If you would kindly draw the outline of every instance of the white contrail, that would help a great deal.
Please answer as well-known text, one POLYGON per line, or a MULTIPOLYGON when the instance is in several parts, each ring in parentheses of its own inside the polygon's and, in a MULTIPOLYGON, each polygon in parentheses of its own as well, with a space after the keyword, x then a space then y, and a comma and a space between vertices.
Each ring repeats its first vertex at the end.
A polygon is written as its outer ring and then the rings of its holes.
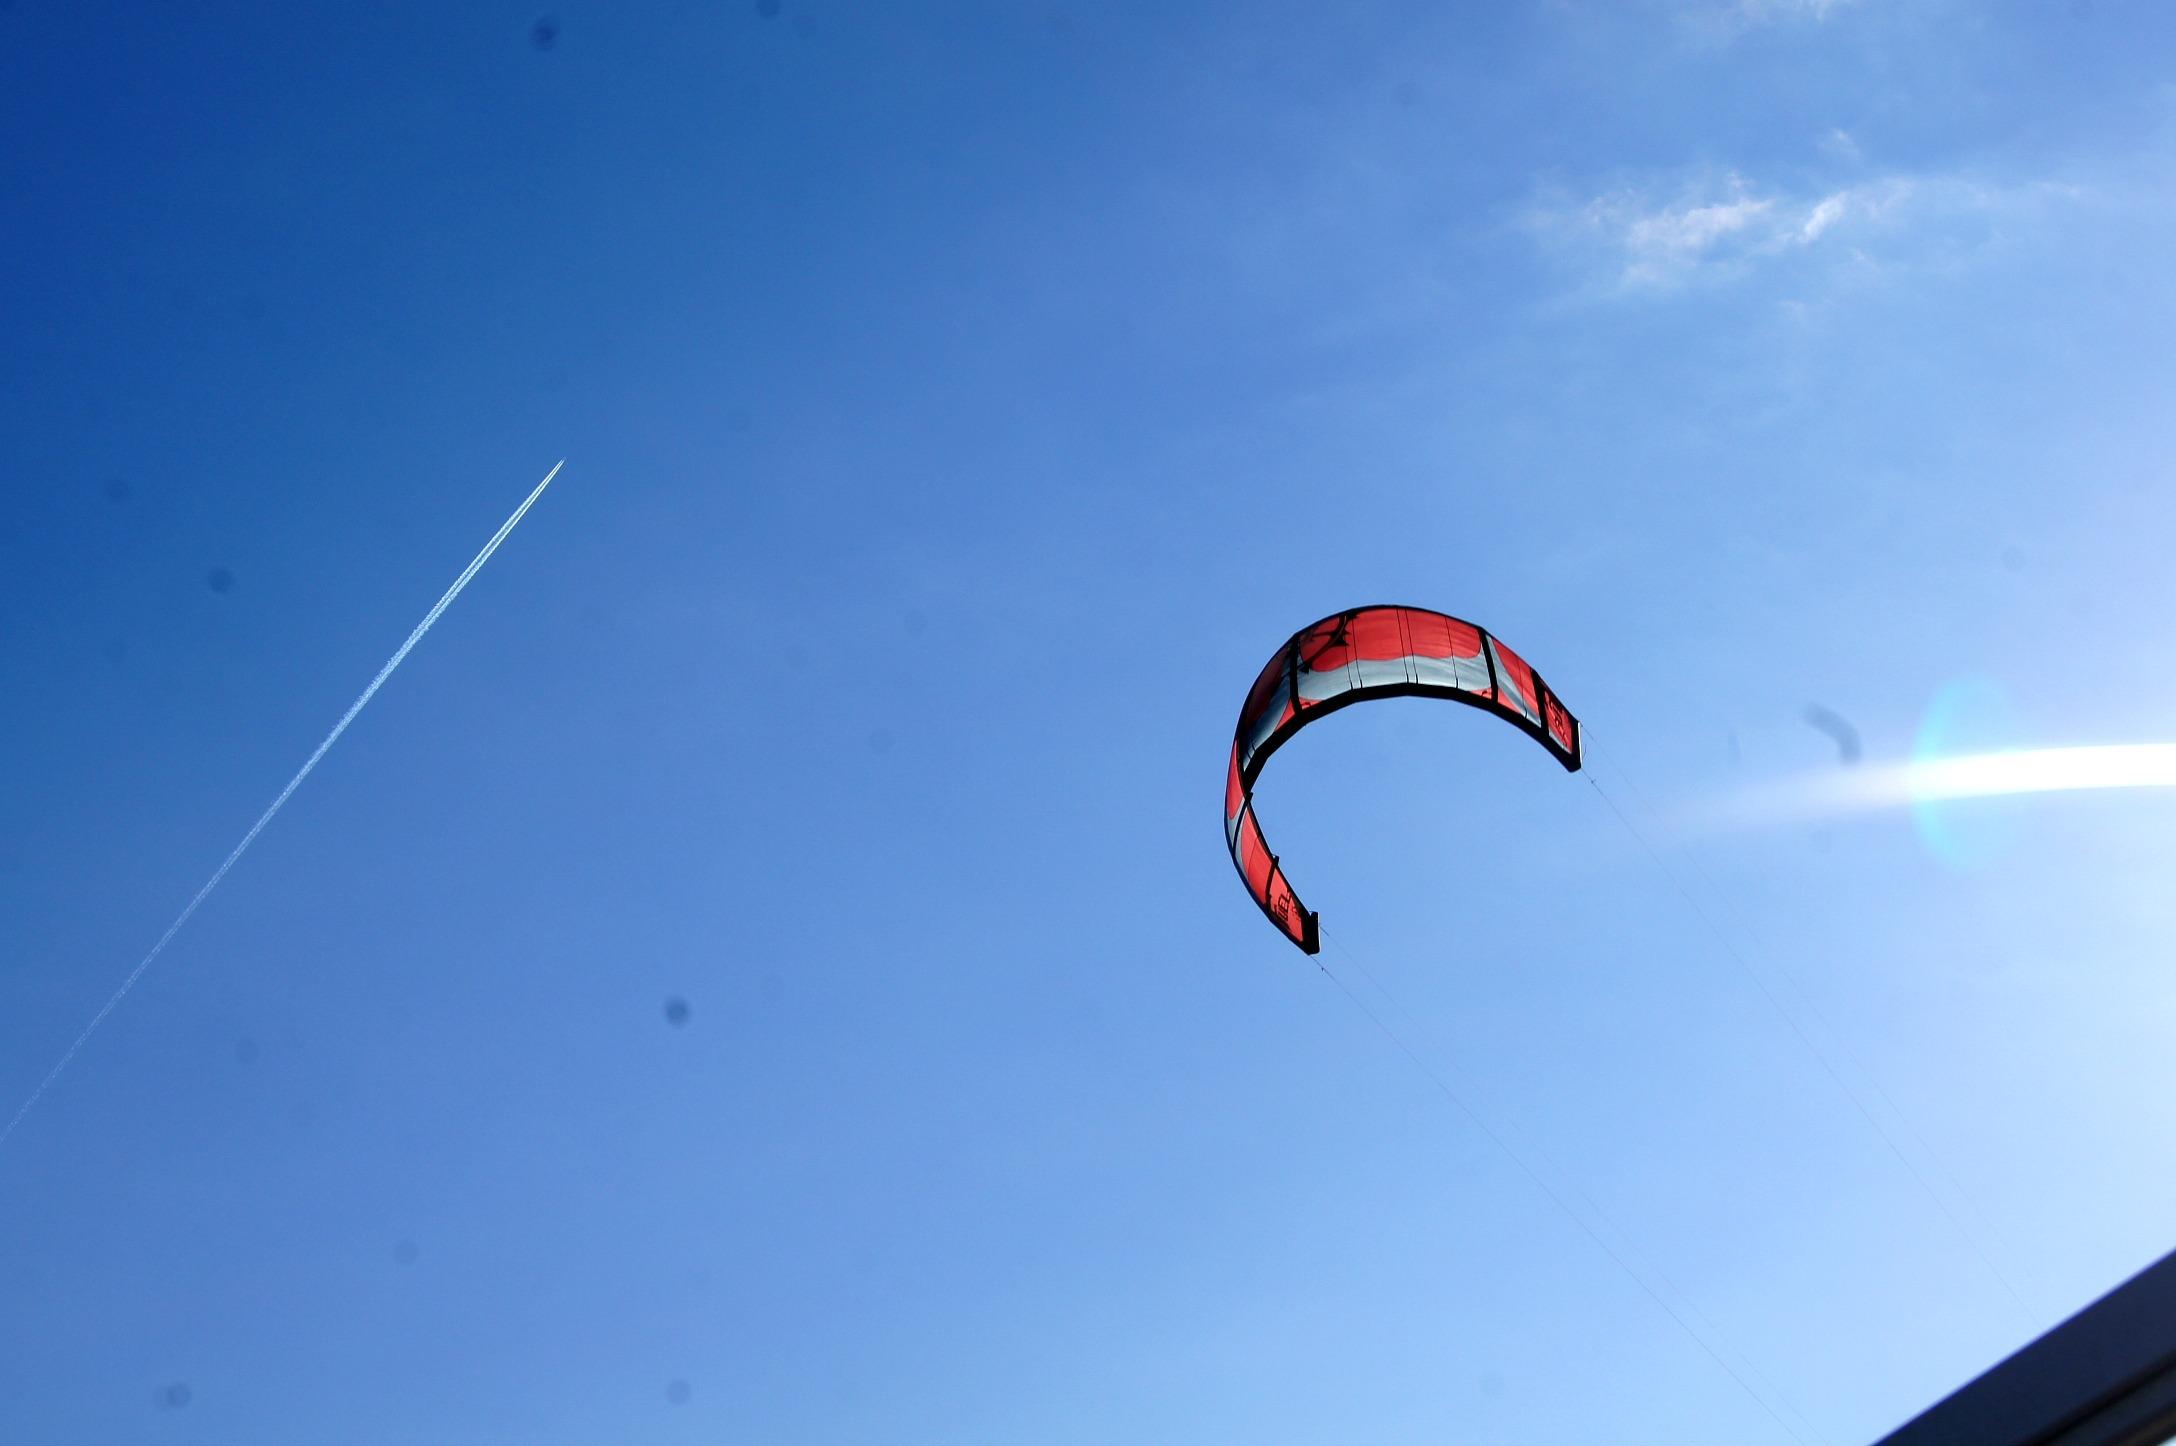
POLYGON ((219 884, 422 637, 484 565, 539 498, 564 465, 562 458, 502 525, 420 621, 210 877, 91 1020, 0 1131, 2 1145, 174 937, 219 884))

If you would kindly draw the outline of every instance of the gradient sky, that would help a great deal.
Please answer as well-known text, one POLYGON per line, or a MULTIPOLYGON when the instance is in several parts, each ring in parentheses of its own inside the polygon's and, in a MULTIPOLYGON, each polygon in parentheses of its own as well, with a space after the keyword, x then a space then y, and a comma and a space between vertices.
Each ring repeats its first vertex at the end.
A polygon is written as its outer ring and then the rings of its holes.
POLYGON ((1505 5, 624 3, 155 6, 20 0, 0 7, 0 178, 11 223, 0 283, 0 938, 0 1105, 12 1111, 490 531, 559 456, 563 477, 0 1153, 0 1440, 9 1443, 1784 1443, 1868 1441, 2176 1244, 2176 908, 2166 791, 2007 798, 1704 833, 1673 822, 1737 791, 1844 766, 1809 704, 1850 722, 1875 766, 1927 749, 2174 741, 2176 18, 2146 0, 1551 0, 1505 5), (1253 909, 1216 824, 1231 723, 1253 672, 1294 627, 1342 606, 1392 600, 1476 618, 1535 661, 1589 726, 1607 799, 1481 713, 1409 700, 1346 712, 1281 753, 1259 792, 1267 831, 1343 954, 1325 960, 1594 1212, 1771 1405, 1759 1404, 1253 909), (1793 1032, 1796 1022, 1888 1124, 1909 1170, 1793 1032), (1610 811, 1642 822, 1701 912, 1610 811))

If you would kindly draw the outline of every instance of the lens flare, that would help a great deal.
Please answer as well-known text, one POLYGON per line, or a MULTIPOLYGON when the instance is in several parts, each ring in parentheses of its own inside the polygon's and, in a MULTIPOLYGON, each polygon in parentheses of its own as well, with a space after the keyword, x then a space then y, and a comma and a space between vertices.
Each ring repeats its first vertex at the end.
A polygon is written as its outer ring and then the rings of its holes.
MULTIPOLYGON (((1911 809, 1923 825, 1933 822, 1935 806, 1957 801, 2098 790, 2176 788, 2176 743, 2144 743, 2031 749, 2007 749, 1826 772, 1742 790, 1688 820, 1705 828, 1762 827, 1893 809, 1911 809)), ((1943 846, 1943 838, 1929 837, 1930 844, 1943 846)))
POLYGON ((1918 787, 1920 770, 1964 758, 2010 753, 2022 748, 2028 735, 2009 692, 1997 678, 1969 675, 1944 682, 1930 700, 1913 739, 1910 770, 1901 778, 1886 778, 1882 784, 1891 798, 1900 788, 1910 795, 1912 824, 1922 843, 1934 857, 1953 870, 1971 871, 1992 863, 2020 842, 2026 823, 2015 808, 1963 804, 1952 800, 1970 795, 1941 796, 1918 787))
POLYGON ((1907 801, 1915 802, 2102 789, 2176 787, 2176 744, 2159 743, 2000 751, 1917 762, 1898 770, 1907 801))

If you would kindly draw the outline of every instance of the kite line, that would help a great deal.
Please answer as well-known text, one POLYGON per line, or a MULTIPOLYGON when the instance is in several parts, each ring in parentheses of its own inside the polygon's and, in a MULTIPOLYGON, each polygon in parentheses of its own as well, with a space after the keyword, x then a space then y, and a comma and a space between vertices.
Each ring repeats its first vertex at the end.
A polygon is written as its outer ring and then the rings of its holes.
MULTIPOLYGON (((1635 1264, 1631 1238, 1537 1142, 1528 1145, 1547 1169, 1547 1174, 1511 1140, 1516 1125, 1506 1118, 1493 1123, 1483 1112, 1478 1091, 1470 1098, 1452 1084, 1318 956, 1317 968, 1369 1021, 1599 1249, 1798 1446, 1821 1438, 1801 1409, 1748 1356, 1730 1344, 1727 1338, 1657 1266, 1635 1264), (1787 1410, 1806 1431, 1786 1419, 1787 1410), (1562 1181, 1565 1189, 1550 1181, 1550 1174, 1562 1181), (1568 1197, 1576 1195, 1584 1212, 1568 1197), (1623 1244, 1612 1244, 1611 1233, 1623 1244)), ((1410 1024, 1415 1018, 1347 945, 1325 932, 1320 936, 1410 1024)))
MULTIPOLYGON (((1862 1117, 2036 1331, 2046 1328, 2041 1316, 1981 1240, 1952 1207, 1831 1056, 1738 947, 1652 841, 1589 769, 1586 780, 1678 893, 1727 956, 1752 983, 1845 1098, 1862 1117)), ((1816 1022, 1837 1041, 1845 1058, 1863 1076, 1884 1105, 1895 1114, 1950 1185, 1982 1218, 1992 1219, 1941 1161, 1924 1135, 1882 1087, 1870 1067, 1860 1060, 1793 974, 1779 962, 1770 961, 1816 1022)), ((1630 790, 1653 813, 1632 774, 1612 758, 1587 727, 1583 735, 1591 761, 1607 761, 1630 790)), ((1689 851, 1683 852, 1686 863, 1719 901, 1727 897, 1706 878, 1689 851)), ((1739 918, 1738 925, 1750 936, 1752 930, 1739 918)))

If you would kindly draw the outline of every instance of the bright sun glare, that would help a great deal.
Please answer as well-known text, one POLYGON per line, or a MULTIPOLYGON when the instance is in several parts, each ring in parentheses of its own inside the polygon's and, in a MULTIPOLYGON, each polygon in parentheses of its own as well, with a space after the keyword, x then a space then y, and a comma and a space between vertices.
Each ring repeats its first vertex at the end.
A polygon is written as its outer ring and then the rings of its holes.
POLYGON ((1768 826, 1818 817, 1858 813, 1952 800, 2089 790, 2176 787, 2176 742, 1994 751, 1830 771, 1737 792, 1700 821, 1711 826, 1768 826))
POLYGON ((1888 802, 1910 802, 2080 790, 2176 786, 2176 744, 2158 743, 2003 751, 1922 761, 1885 771, 1895 776, 1887 782, 1888 802))

